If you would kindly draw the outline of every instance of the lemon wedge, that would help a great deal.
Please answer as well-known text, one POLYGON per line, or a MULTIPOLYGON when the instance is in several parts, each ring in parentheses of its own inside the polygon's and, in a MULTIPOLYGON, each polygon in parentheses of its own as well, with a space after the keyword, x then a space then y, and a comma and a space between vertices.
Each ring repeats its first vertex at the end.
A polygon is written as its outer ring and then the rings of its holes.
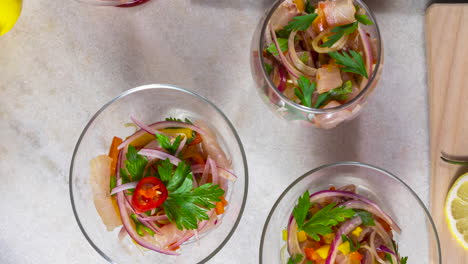
POLYGON ((4 34, 10 30, 13 27, 17 20, 21 12, 22 6, 22 0, 1 0, 0 3, 0 36, 4 34))
POLYGON ((446 200, 445 209, 446 218, 450 231, 460 245, 462 245, 468 251, 468 173, 461 176, 457 180, 453 185, 448 193, 446 200))

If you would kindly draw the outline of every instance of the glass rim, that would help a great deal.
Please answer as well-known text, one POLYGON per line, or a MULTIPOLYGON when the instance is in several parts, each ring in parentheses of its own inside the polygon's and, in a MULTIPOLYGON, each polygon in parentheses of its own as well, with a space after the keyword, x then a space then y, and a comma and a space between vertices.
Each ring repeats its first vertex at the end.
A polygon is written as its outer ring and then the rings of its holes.
POLYGON ((73 174, 75 158, 79 149, 81 142, 89 128, 100 114, 110 106, 120 100, 127 96, 141 91, 155 89, 167 89, 185 93, 203 101, 215 109, 221 116, 223 120, 227 123, 237 142, 241 153, 245 176, 244 193, 241 206, 235 222, 228 234, 220 244, 207 256, 201 260, 198 264, 205 263, 218 253, 231 238, 238 226, 243 215, 245 209, 248 192, 248 166, 245 151, 239 136, 233 125, 224 113, 213 103, 206 98, 190 90, 173 85, 167 84, 149 84, 147 85, 139 86, 125 91, 112 99, 101 107, 90 119, 85 126, 78 139, 73 152, 69 172, 69 192, 73 213, 80 229, 88 242, 104 259, 113 264, 116 263, 97 246, 88 235, 83 226, 78 215, 73 193, 73 174))
POLYGON ((423 202, 412 188, 397 176, 383 169, 376 166, 365 163, 353 161, 343 161, 339 162, 331 163, 322 165, 305 173, 291 183, 280 195, 275 202, 272 208, 269 213, 264 225, 262 232, 260 243, 259 254, 259 263, 263 263, 262 259, 263 257, 263 249, 266 233, 267 228, 269 224, 273 214, 279 204, 287 193, 297 184, 307 177, 318 171, 323 169, 344 166, 353 166, 365 168, 377 171, 395 180, 404 186, 416 200, 425 213, 426 217, 426 222, 428 219, 433 231, 434 231, 435 239, 437 247, 438 259, 438 263, 441 264, 442 260, 441 252, 440 241, 437 229, 435 224, 429 211, 423 202))
POLYGON ((133 4, 139 1, 137 0, 127 0, 125 1, 127 2, 123 3, 119 0, 75 0, 78 2, 85 4, 93 5, 98 6, 116 6, 132 4, 133 4))
MULTIPOLYGON (((315 114, 334 113, 346 108, 351 105, 352 105, 367 94, 377 75, 381 67, 380 66, 382 59, 383 49, 380 31, 377 21, 373 13, 367 5, 361 0, 352 0, 357 2, 360 6, 364 8, 373 22, 376 29, 376 35, 378 42, 378 56, 376 65, 366 85, 355 98, 339 106, 325 109, 310 108, 297 103, 286 97, 278 88, 273 82, 270 77, 266 72, 264 65, 264 56, 259 56, 262 74, 268 85, 272 88, 276 95, 280 97, 284 102, 295 109, 309 113, 315 114)), ((267 14, 264 18, 260 34, 258 50, 262 52, 264 44, 265 39, 265 32, 271 17, 277 9, 285 0, 277 0, 270 8, 267 12, 267 14)))

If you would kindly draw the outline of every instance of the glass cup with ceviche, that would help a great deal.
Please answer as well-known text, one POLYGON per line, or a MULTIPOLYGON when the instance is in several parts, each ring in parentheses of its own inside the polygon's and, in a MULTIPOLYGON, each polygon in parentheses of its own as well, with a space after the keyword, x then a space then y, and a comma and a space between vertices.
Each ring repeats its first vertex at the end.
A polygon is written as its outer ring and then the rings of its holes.
POLYGON ((259 94, 273 112, 284 119, 295 122, 307 127, 313 126, 325 129, 331 129, 342 123, 353 119, 360 113, 368 95, 372 92, 379 80, 383 61, 383 49, 379 31, 375 18, 367 6, 361 0, 328 0, 324 1, 302 0, 279 0, 268 10, 256 28, 252 42, 251 53, 251 69, 259 94))
POLYGON ((344 162, 323 166, 311 171, 294 182, 280 197, 270 213, 264 227, 260 249, 260 263, 303 264, 376 264, 441 263, 438 237, 431 217, 421 201, 402 181, 385 171, 369 165, 353 162, 344 162))
POLYGON ((90 243, 110 262, 137 263, 157 262, 172 263, 202 263, 214 255, 224 245, 236 228, 245 203, 246 185, 246 166, 244 153, 237 135, 229 122, 219 110, 205 99, 181 88, 165 85, 148 85, 128 91, 101 109, 89 123, 78 143, 72 163, 70 181, 73 208, 79 225, 90 243), (126 119, 121 114, 128 110, 126 119))

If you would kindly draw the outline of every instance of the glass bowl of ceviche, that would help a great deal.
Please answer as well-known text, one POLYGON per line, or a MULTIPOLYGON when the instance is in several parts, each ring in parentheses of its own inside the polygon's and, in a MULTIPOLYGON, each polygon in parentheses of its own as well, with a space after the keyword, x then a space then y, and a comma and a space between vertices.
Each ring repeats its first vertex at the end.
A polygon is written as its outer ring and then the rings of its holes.
POLYGON ((257 26, 252 42, 251 51, 251 69, 259 94, 271 110, 280 117, 307 127, 313 126, 324 129, 331 129, 342 123, 353 119, 360 113, 368 96, 375 88, 379 80, 383 62, 383 48, 377 23, 369 8, 361 0, 279 0, 267 11, 257 26))
POLYGON ((440 246, 436 229, 429 212, 415 192, 399 178, 380 168, 357 162, 340 162, 319 167, 306 173, 291 184, 280 196, 270 212, 263 229, 260 248, 260 263, 303 264, 382 264, 441 263, 440 246))
POLYGON ((70 168, 70 196, 75 217, 81 230, 90 244, 110 263, 204 263, 218 252, 233 234, 241 218, 246 200, 248 181, 247 164, 242 144, 232 124, 217 107, 206 99, 190 91, 175 86, 154 84, 128 90, 102 107, 87 124, 76 145, 70 168))

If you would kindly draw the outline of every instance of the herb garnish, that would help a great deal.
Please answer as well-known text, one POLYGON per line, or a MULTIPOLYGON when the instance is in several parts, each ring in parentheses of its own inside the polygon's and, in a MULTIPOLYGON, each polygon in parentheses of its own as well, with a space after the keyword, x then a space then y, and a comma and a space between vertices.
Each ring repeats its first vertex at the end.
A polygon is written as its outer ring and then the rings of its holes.
POLYGON ((358 22, 354 22, 352 23, 341 26, 334 27, 331 31, 331 32, 336 34, 334 34, 328 37, 328 40, 321 45, 323 47, 331 47, 340 39, 345 35, 348 35, 352 33, 356 30, 358 26, 358 22))
POLYGON ((361 246, 359 242, 353 243, 355 242, 346 235, 342 234, 341 237, 343 241, 343 243, 347 241, 349 244, 350 248, 350 252, 353 252, 359 250, 361 246))
POLYGON ((355 17, 358 22, 365 25, 372 25, 374 24, 365 14, 361 15, 356 14, 355 17))
POLYGON ((294 31, 303 31, 310 27, 313 21, 317 18, 318 14, 314 13, 306 15, 294 17, 288 24, 288 25, 284 27, 285 30, 294 31))
POLYGON ((317 99, 316 103, 314 107, 319 108, 324 105, 327 101, 331 100, 335 100, 342 101, 346 100, 348 95, 353 92, 352 87, 352 81, 348 80, 339 87, 336 88, 324 93, 320 94, 317 99))
POLYGON ((295 254, 289 258, 287 264, 297 264, 301 262, 303 260, 304 256, 301 254, 295 254))
POLYGON ((362 56, 354 50, 350 50, 349 53, 345 52, 344 51, 341 55, 339 52, 329 52, 328 55, 333 58, 336 62, 336 63, 345 67, 341 69, 341 70, 345 72, 349 72, 358 74, 363 76, 368 79, 368 76, 364 63, 362 56))
POLYGON ((300 76, 300 77, 297 82, 300 89, 296 88, 295 89, 294 91, 296 96, 301 100, 301 102, 304 106, 311 107, 312 105, 312 95, 313 93, 316 89, 316 83, 314 82, 310 82, 310 80, 303 76, 300 76))
POLYGON ((356 210, 356 216, 359 216, 361 218, 363 225, 368 226, 375 226, 374 218, 373 218, 372 214, 366 211, 362 210, 356 210))
POLYGON ((170 153, 174 155, 177 150, 182 140, 182 136, 180 135, 176 137, 173 143, 171 143, 170 138, 165 135, 161 134, 157 134, 155 135, 157 140, 161 146, 163 148, 169 152, 170 153))
POLYGON ((305 12, 309 13, 310 14, 315 12, 315 7, 312 5, 310 0, 307 0, 306 4, 305 5, 305 12))
POLYGON ((264 63, 264 67, 268 75, 270 75, 273 69, 272 65, 267 63, 264 63))
MULTIPOLYGON (((284 38, 278 38, 278 43, 282 52, 284 52, 288 50, 288 39, 284 38)), ((276 47, 275 43, 272 43, 265 49, 273 55, 275 56, 279 55, 279 54, 276 47)))
POLYGON ((143 177, 143 173, 146 166, 148 162, 146 157, 138 154, 136 148, 131 145, 128 146, 128 151, 126 155, 125 165, 125 169, 121 168, 120 172, 122 180, 122 184, 127 183, 133 181, 140 181, 143 177))

